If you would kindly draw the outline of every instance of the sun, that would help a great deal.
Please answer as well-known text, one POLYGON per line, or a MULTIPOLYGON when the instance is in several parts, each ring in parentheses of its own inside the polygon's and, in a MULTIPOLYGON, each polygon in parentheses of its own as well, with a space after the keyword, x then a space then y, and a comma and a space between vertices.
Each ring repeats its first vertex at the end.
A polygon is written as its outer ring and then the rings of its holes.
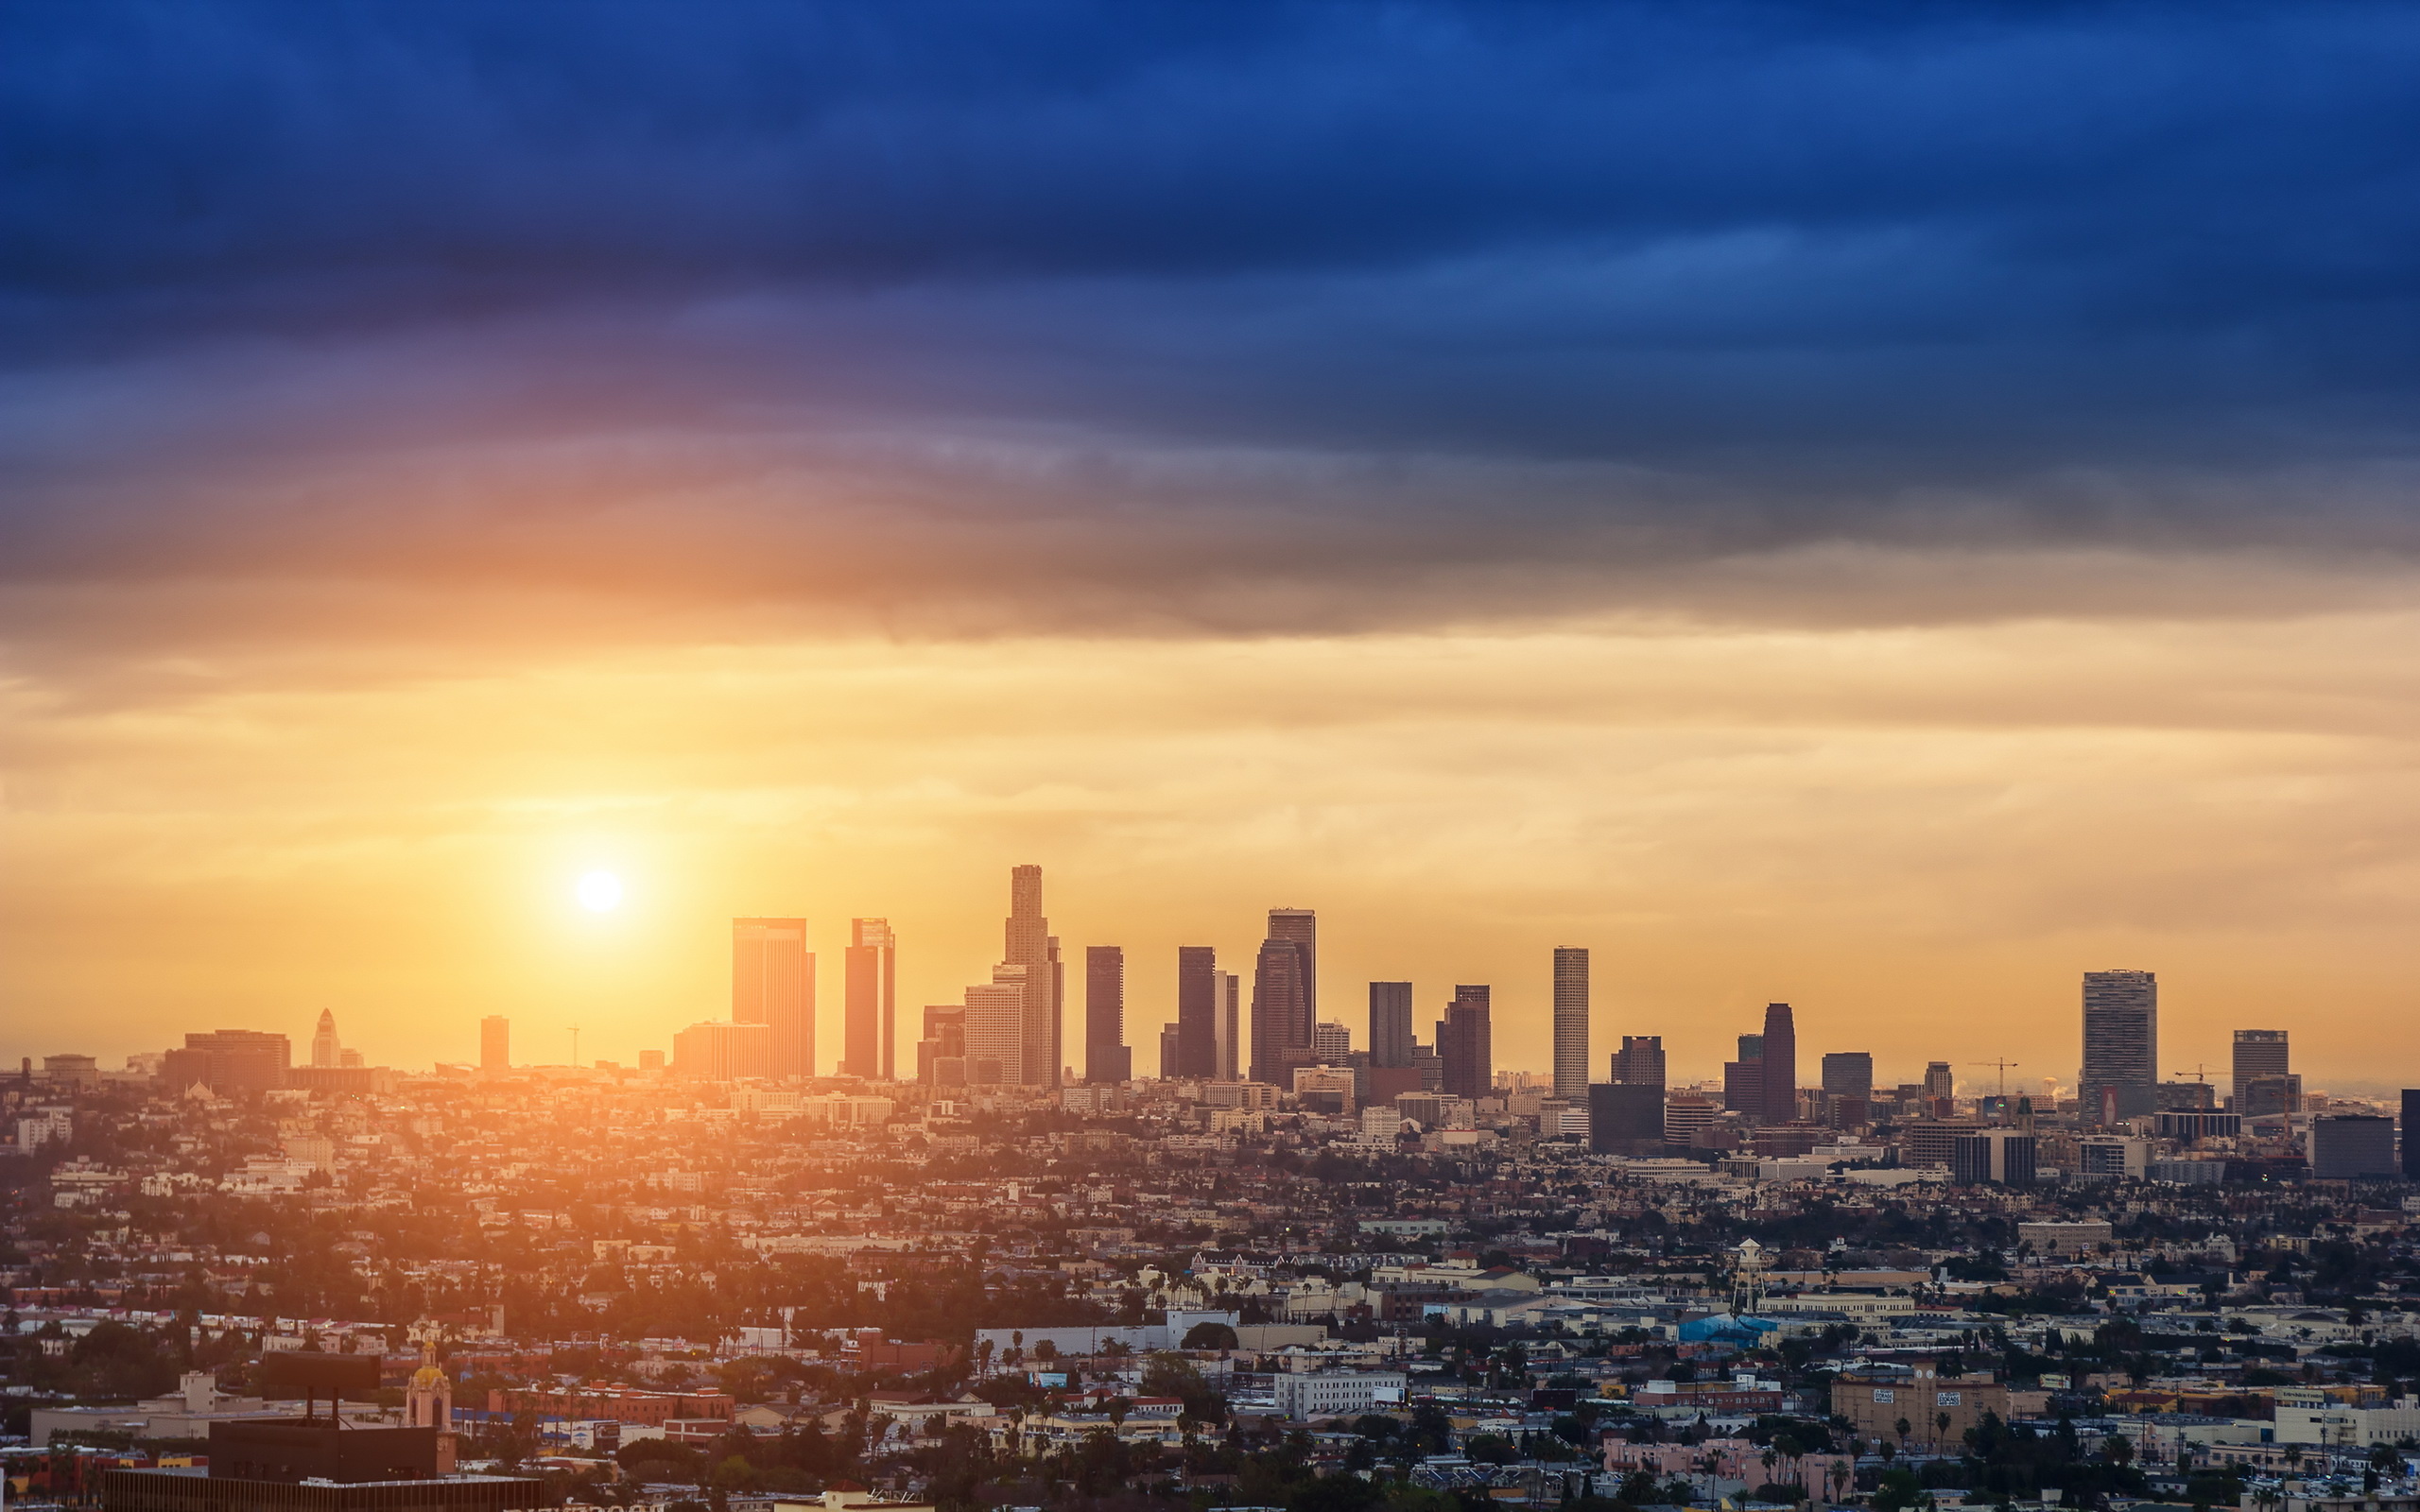
POLYGON ((580 877, 576 887, 576 895, 580 904, 591 912, 603 913, 616 909, 622 901, 624 890, 621 879, 612 871, 591 870, 580 877))

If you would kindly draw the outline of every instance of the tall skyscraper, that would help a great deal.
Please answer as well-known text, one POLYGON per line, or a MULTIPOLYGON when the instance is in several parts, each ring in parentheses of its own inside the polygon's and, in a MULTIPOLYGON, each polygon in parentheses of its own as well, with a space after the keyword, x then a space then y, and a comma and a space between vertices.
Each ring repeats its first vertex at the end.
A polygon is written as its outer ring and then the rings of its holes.
POLYGON ((2288 1030, 2235 1030, 2233 1038, 2230 1093, 2239 1100, 2243 1098, 2248 1081, 2255 1076, 2283 1076, 2290 1074, 2288 1030))
POLYGON ((1369 1048, 1372 1069, 1397 1069, 1409 1066, 1414 1042, 1412 984, 1409 982, 1373 982, 1369 983, 1369 1048))
POLYGON ((1649 1085, 1663 1089, 1668 1081, 1667 1058, 1660 1036, 1625 1036, 1612 1058, 1610 1082, 1616 1085, 1649 1085))
POLYGON ((1042 902, 1042 868, 1031 864, 1014 867, 1011 877, 1011 912, 1006 923, 1006 963, 1026 968, 1024 979, 1027 1000, 1020 1071, 1013 1080, 1026 1085, 1058 1086, 1062 1078, 1062 1039, 1063 979, 1057 939, 1050 935, 1042 902))
POLYGON ((1119 1084, 1131 1078, 1131 1053, 1123 1039, 1125 967, 1122 946, 1091 946, 1086 949, 1085 1046, 1085 1080, 1095 1084, 1119 1084))
POLYGON ((1553 950, 1553 1066, 1555 1096, 1576 1102, 1587 1097, 1590 1024, 1590 955, 1587 948, 1561 947, 1553 950))
POLYGON ((481 1070, 489 1072, 502 1072, 510 1070, 510 1033, 509 1020, 505 1016, 492 1015, 481 1020, 481 1070))
POLYGON ((1762 1116, 1767 1124, 1795 1123, 1798 1112, 1794 1022, 1791 1005, 1786 1003, 1770 1003, 1767 1007, 1762 1034, 1762 1058, 1765 1093, 1762 1116))
POLYGON ((1163 1070, 1163 1075, 1189 1079, 1217 1079, 1219 1074, 1216 982, 1217 972, 1215 948, 1204 946, 1182 946, 1177 951, 1177 1051, 1174 1068, 1163 1070))
POLYGON ((768 1074, 776 1077, 809 1078, 815 1070, 815 958, 806 949, 806 920, 793 918, 741 918, 734 919, 732 1022, 766 1024, 773 1030, 768 1074))
POLYGON ((894 935, 884 919, 854 919, 850 944, 844 954, 844 1054, 837 1074, 869 1079, 891 1079, 893 1074, 892 1047, 895 1030, 896 969, 894 935))
POLYGON ((343 1056, 332 1010, 324 1008, 320 1016, 312 1041, 311 1065, 315 1068, 337 1068, 343 1065, 343 1056))
POLYGON ((1219 1080, 1233 1082, 1240 1079, 1240 1059, 1243 1030, 1239 975, 1234 971, 1217 971, 1212 973, 1216 1052, 1214 1075, 1219 1080))
POLYGON ((1303 1022, 1305 1027, 1305 1044, 1308 1042, 1307 1027, 1316 1022, 1318 1009, 1316 928, 1316 911, 1307 909, 1273 908, 1269 913, 1268 938, 1292 941, 1302 948, 1304 990, 1303 1022))
POLYGON ((1821 1059, 1821 1077, 1823 1090, 1829 1096, 1853 1098, 1861 1102, 1871 1102, 1873 1086, 1873 1056, 1865 1052, 1835 1052, 1825 1054, 1821 1059))
MULTIPOLYGON (((1256 957, 1251 1012, 1251 1080, 1290 1088, 1293 1068, 1312 1063, 1311 948, 1300 940, 1272 935, 1263 942, 1256 957)), ((1271 929, 1278 925, 1281 913, 1292 917, 1298 911, 1271 911, 1271 929)))
POLYGON ((2119 1119, 2154 1112, 2157 1080, 2157 999, 2155 974, 2148 971, 2118 970, 2085 972, 2083 981, 2083 1056, 2080 1075, 2081 1121, 2087 1125, 2104 1123, 2113 1112, 2119 1119))
POLYGON ((964 994, 965 1081, 971 1085, 1017 1085, 1023 1081, 1025 1056, 1029 1037, 1030 983, 1027 965, 1004 962, 994 967, 992 983, 966 988, 964 994))
POLYGON ((1477 1099, 1493 1094, 1492 1034, 1490 1020, 1491 988, 1483 985, 1457 985, 1454 998, 1435 1028, 1437 1051, 1443 1064, 1443 1091, 1449 1095, 1477 1099))

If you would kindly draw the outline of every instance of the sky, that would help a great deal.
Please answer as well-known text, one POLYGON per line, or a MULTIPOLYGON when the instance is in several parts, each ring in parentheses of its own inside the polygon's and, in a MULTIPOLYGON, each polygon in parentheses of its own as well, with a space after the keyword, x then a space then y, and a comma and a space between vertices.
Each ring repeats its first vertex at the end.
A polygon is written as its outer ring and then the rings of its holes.
POLYGON ((2286 1026, 2314 1084, 2402 1084, 2420 832, 2420 12, 2377 5, 780 5, 26 3, 0 14, 0 1054, 125 1056, 214 1026, 307 1031, 323 1006, 374 1063, 470 1058, 479 1016, 508 1014, 526 1058, 632 1057, 726 1006, 729 917, 803 914, 824 958, 826 1063, 847 919, 887 916, 902 936, 902 1005, 952 1001, 997 957, 1009 867, 1036 861, 1064 945, 1125 944, 1138 1067, 1150 1068, 1182 943, 1245 964, 1271 905, 1321 911, 1322 1013, 1361 1026, 1362 982, 1412 979, 1424 1028, 1461 981, 1495 986, 1498 1066, 1545 1070, 1551 948, 1595 951, 1596 1040, 1661 1032, 1681 1075, 1709 1075, 1770 999, 1797 1004, 1802 1050, 1871 1049, 1886 1080, 1947 1058, 1966 1081, 2073 1082, 2082 971, 2156 970, 2168 1074, 2223 1066, 2231 1028, 2286 1026), (574 879, 603 867, 630 888, 608 917, 574 906, 574 879))

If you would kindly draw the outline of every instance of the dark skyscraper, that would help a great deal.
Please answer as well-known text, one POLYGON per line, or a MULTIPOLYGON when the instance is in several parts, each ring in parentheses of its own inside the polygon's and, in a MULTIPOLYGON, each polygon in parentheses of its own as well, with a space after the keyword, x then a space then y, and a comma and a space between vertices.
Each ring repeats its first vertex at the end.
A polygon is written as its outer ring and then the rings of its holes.
POLYGON ((1172 1070, 1164 1064, 1163 1076, 1209 1079, 1218 1077, 1217 971, 1215 948, 1205 946, 1179 947, 1178 954, 1176 1055, 1172 1070))
POLYGON ((1086 949, 1085 1044, 1085 1080, 1097 1084, 1120 1084, 1132 1077, 1131 1052, 1123 1038, 1125 967, 1122 946, 1093 946, 1086 949))
POLYGON ((843 1056, 837 1074, 869 1079, 892 1079, 894 1070, 893 1052, 896 991, 895 938, 884 919, 856 919, 851 921, 851 942, 844 952, 844 1000, 843 1056))
POLYGON ((1762 1058, 1765 1092, 1762 1117, 1767 1124, 1795 1123, 1798 1110, 1794 1021, 1789 1004, 1773 1002, 1767 1006, 1762 1036, 1763 1046, 1762 1058))
POLYGON ((1409 982, 1373 982, 1369 984, 1369 1048, 1372 1069, 1397 1069, 1410 1066, 1414 1040, 1412 985, 1409 982))
POLYGON ((1444 1018, 1436 1024, 1436 1042, 1443 1072, 1443 1091, 1450 1095, 1476 1099, 1493 1094, 1492 1037, 1490 1019, 1491 989, 1485 985, 1458 985, 1444 1018))
POLYGON ((2155 974, 2147 971, 2118 970, 2085 972, 2083 981, 2083 1062, 2080 1075, 2081 1121, 2087 1125, 2103 1124, 2112 1111, 2119 1119, 2153 1112, 2157 1081, 2157 995, 2155 974))
POLYGON ((816 999, 815 956, 806 950, 806 920, 793 918, 735 918, 732 1022, 768 1024, 772 1031, 769 1061, 770 1074, 777 1077, 808 1077, 814 1075, 816 999))
POLYGON ((1268 917, 1268 938, 1288 940, 1300 946, 1303 963, 1304 997, 1302 1043, 1310 1043, 1310 1025, 1317 1022, 1318 1006, 1316 911, 1307 909, 1272 908, 1268 917))
POLYGON ((1860 1102, 1871 1102, 1873 1087, 1873 1057, 1869 1052, 1836 1052, 1824 1054, 1821 1061, 1821 1081, 1824 1091, 1829 1096, 1853 1098, 1860 1102))
POLYGON ((1553 1005, 1552 1018, 1554 1091, 1556 1097, 1576 1102, 1587 1098, 1590 1025, 1590 954, 1586 948, 1562 947, 1553 951, 1552 982, 1553 1005))
POLYGON ((1025 1004, 1019 1074, 1012 1078, 1004 1065, 1001 1079, 1031 1086, 1054 1087, 1061 1082, 1063 980, 1057 938, 1050 936, 1042 901, 1042 868, 1028 864, 1011 868, 1011 912, 1006 922, 1006 964, 1024 967, 1025 1004))
POLYGON ((1289 1088, 1294 1068, 1314 1063, 1309 988, 1310 971, 1309 948, 1299 941, 1272 936, 1264 941, 1256 957, 1251 1010, 1251 1080, 1289 1088))
POLYGON ((2230 1092, 2240 1102, 2251 1078, 2261 1076, 2283 1076, 2290 1074, 2289 1037, 2288 1030, 2235 1030, 2233 1037, 2230 1092))
POLYGON ((1666 1087, 1668 1077, 1666 1055, 1660 1036, 1624 1036, 1619 1049, 1613 1054, 1610 1082, 1616 1085, 1652 1086, 1660 1089, 1666 1087))
POLYGON ((2400 1091, 2400 1165, 2406 1179, 2420 1180, 2420 1090, 2406 1089, 2400 1091))

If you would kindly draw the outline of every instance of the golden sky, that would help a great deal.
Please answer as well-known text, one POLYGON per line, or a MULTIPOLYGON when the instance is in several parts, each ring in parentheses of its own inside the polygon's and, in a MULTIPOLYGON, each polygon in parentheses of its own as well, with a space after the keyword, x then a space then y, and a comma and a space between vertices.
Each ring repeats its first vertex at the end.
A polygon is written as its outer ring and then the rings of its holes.
POLYGON ((1172 1004, 1174 947, 1206 942, 1244 971, 1269 905, 1321 911, 1322 1011, 1362 1029, 1367 979, 1414 980, 1422 1034, 1459 981, 1494 985, 1498 1067, 1546 1069, 1550 948, 1593 948, 1598 1061, 1620 1033, 1663 1033, 1680 1076, 1710 1075, 1768 999, 1796 1004, 1806 1076, 1822 1050, 1871 1049, 1883 1078, 1913 1077, 1927 1059, 2020 1061, 2019 1080, 2073 1079, 2081 971, 2149 967, 2162 980, 2164 1071, 2223 1066, 2232 1027, 2290 1027, 2299 1065, 2321 1083, 2396 1076, 2374 1056, 2411 1021, 2411 829, 2420 818, 2412 689, 2419 616, 2373 586, 2345 606, 2223 618, 2014 618, 1868 626, 1561 615, 1426 631, 948 638, 833 633, 539 639, 490 654, 342 644, 129 658, 109 678, 60 666, 7 684, 6 1052, 128 1054, 202 1027, 278 1028, 302 1041, 322 1006, 375 1064, 471 1058, 481 1015, 510 1015, 521 1058, 564 1060, 576 1022, 583 1056, 623 1060, 726 1008, 728 916, 804 914, 824 956, 821 1062, 838 1054, 838 948, 848 917, 888 916, 901 936, 903 1057, 912 1056, 914 1005, 952 1000, 996 957, 1010 865, 1042 863, 1052 923, 1068 950, 1116 942, 1129 950, 1129 1040, 1147 1072, 1172 1004), (602 919, 572 906, 571 884, 590 867, 622 874, 630 901, 602 919))

